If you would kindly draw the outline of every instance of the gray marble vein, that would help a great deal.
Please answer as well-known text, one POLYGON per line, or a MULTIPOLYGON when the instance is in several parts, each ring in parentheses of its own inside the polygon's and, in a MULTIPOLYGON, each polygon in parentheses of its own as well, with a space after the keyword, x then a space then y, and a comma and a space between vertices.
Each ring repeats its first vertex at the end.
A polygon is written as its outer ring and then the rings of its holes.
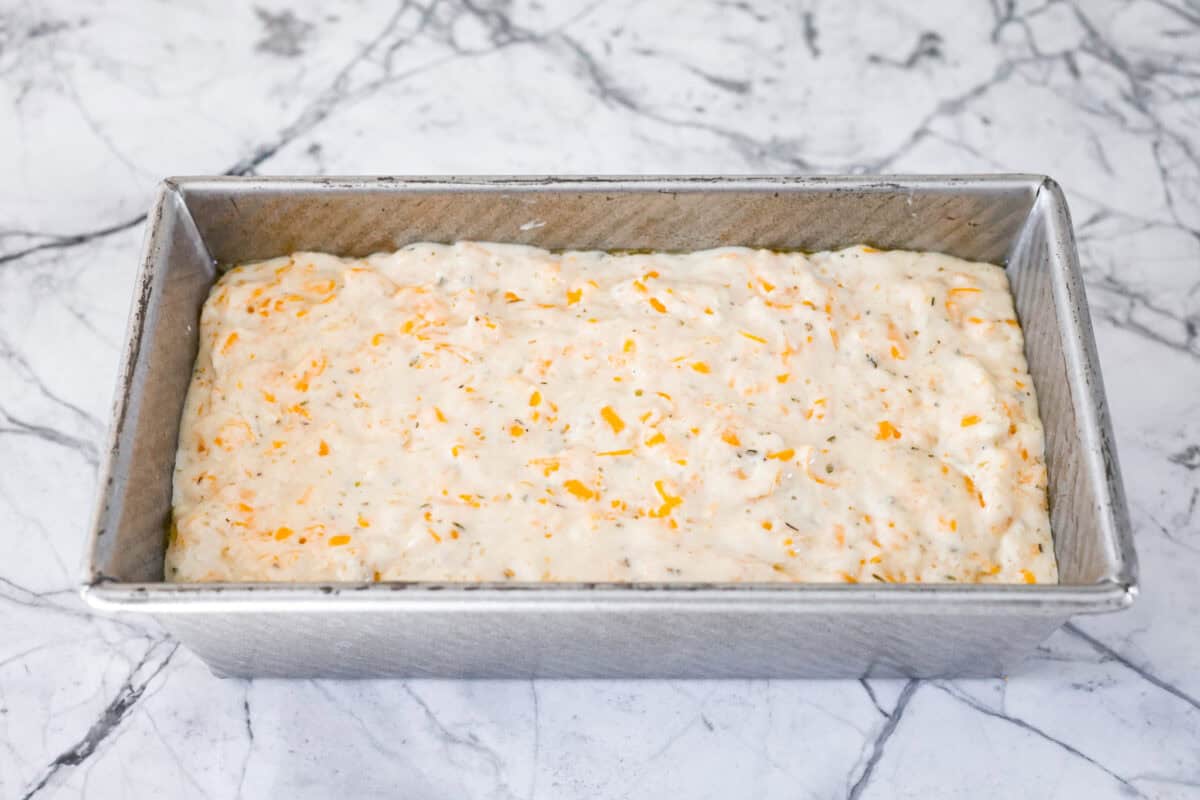
POLYGON ((126 717, 142 698, 151 682, 165 669, 178 648, 177 644, 156 643, 146 653, 122 683, 115 694, 80 740, 54 758, 21 796, 24 800, 28 800, 40 794, 59 778, 60 772, 80 766, 90 758, 107 738, 115 734, 126 717), (165 655, 158 655, 158 650, 165 650, 165 655))
MULTIPOLYGON (((883 755, 888 741, 895 732, 900 723, 910 701, 922 684, 918 681, 910 680, 905 685, 892 712, 885 714, 886 720, 876 737, 870 743, 870 753, 860 773, 851 787, 847 797, 853 800, 861 796, 867 789, 876 767, 883 755)), ((876 702, 873 693, 871 693, 872 703, 876 702)), ((864 680, 863 685, 868 686, 864 680)))
POLYGON ((1193 590, 1200 567, 1200 6, 1193 0, 976 0, 929 3, 707 0, 653 4, 626 0, 402 0, 380 3, 267 0, 254 4, 48 1, 0 4, 0 384, 0 796, 409 797, 1200 797, 1200 596, 1193 590), (74 592, 147 210, 160 178, 175 174, 702 173, 882 172, 1047 172, 1062 184, 1070 201, 1142 564, 1142 596, 1128 613, 1079 619, 1052 635, 1012 677, 989 681, 301 682, 218 680, 146 618, 98 616, 74 592))

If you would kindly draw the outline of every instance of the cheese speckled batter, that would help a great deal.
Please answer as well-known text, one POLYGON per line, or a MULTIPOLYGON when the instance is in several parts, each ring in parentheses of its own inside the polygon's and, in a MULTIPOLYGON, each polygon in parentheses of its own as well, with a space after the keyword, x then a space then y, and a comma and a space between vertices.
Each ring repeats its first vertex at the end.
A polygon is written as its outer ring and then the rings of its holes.
POLYGON ((998 267, 929 253, 881 252, 864 246, 810 255, 729 248, 686 254, 554 252, 520 246, 463 242, 453 245, 419 244, 357 261, 309 252, 233 268, 218 281, 203 309, 200 349, 181 427, 166 574, 173 581, 352 581, 1055 582, 1057 575, 1048 520, 1042 431, 1005 273, 998 267))

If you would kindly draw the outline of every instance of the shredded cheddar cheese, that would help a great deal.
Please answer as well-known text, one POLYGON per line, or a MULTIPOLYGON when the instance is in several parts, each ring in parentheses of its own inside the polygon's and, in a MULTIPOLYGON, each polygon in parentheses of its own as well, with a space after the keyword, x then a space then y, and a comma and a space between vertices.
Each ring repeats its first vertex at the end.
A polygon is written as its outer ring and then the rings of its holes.
POLYGON ((601 410, 601 415, 606 423, 611 427, 614 433, 619 433, 627 427, 624 422, 611 406, 604 406, 601 410))
POLYGON ((563 486, 573 495, 578 498, 585 501, 595 499, 597 494, 580 481, 576 479, 572 479, 564 482, 563 486))

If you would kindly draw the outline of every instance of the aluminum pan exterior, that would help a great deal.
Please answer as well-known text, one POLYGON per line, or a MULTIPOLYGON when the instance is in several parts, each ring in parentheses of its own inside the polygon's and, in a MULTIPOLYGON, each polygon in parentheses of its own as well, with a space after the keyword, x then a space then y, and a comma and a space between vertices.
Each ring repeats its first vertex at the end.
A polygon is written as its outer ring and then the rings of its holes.
POLYGON ((1110 610, 1129 604, 1136 590, 1136 564, 1066 206, 1056 185, 1038 176, 968 176, 949 178, 516 178, 182 179, 166 182, 151 223, 114 417, 84 593, 97 608, 151 611, 221 673, 236 675, 649 676, 997 675, 1073 613, 1110 610), (140 466, 140 483, 160 481, 165 455, 168 474, 179 410, 166 383, 185 383, 195 348, 193 324, 213 275, 212 262, 266 257, 302 247, 358 254, 426 239, 487 238, 559 247, 690 249, 733 243, 818 250, 865 240, 881 246, 940 250, 970 258, 1008 262, 1022 323, 1044 333, 1027 345, 1037 390, 1055 401, 1047 427, 1062 430, 1051 475, 1055 538, 1065 584, 1053 586, 530 586, 340 585, 175 586, 155 582, 161 577, 162 492, 155 505, 130 487, 140 466), (808 642, 800 654, 786 642, 808 642))

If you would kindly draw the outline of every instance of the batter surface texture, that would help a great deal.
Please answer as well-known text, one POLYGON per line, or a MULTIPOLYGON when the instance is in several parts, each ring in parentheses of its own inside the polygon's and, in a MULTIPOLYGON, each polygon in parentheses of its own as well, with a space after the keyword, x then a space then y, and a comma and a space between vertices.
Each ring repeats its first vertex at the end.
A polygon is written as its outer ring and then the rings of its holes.
POLYGON ((420 244, 359 260, 306 252, 231 269, 214 287, 203 311, 199 354, 184 413, 177 457, 167 579, 175 581, 354 581, 1055 582, 1057 575, 1047 513, 1042 431, 1006 276, 1000 267, 933 254, 854 248, 810 255, 730 248, 685 254, 552 252, 521 246, 463 242, 452 245, 420 244))

